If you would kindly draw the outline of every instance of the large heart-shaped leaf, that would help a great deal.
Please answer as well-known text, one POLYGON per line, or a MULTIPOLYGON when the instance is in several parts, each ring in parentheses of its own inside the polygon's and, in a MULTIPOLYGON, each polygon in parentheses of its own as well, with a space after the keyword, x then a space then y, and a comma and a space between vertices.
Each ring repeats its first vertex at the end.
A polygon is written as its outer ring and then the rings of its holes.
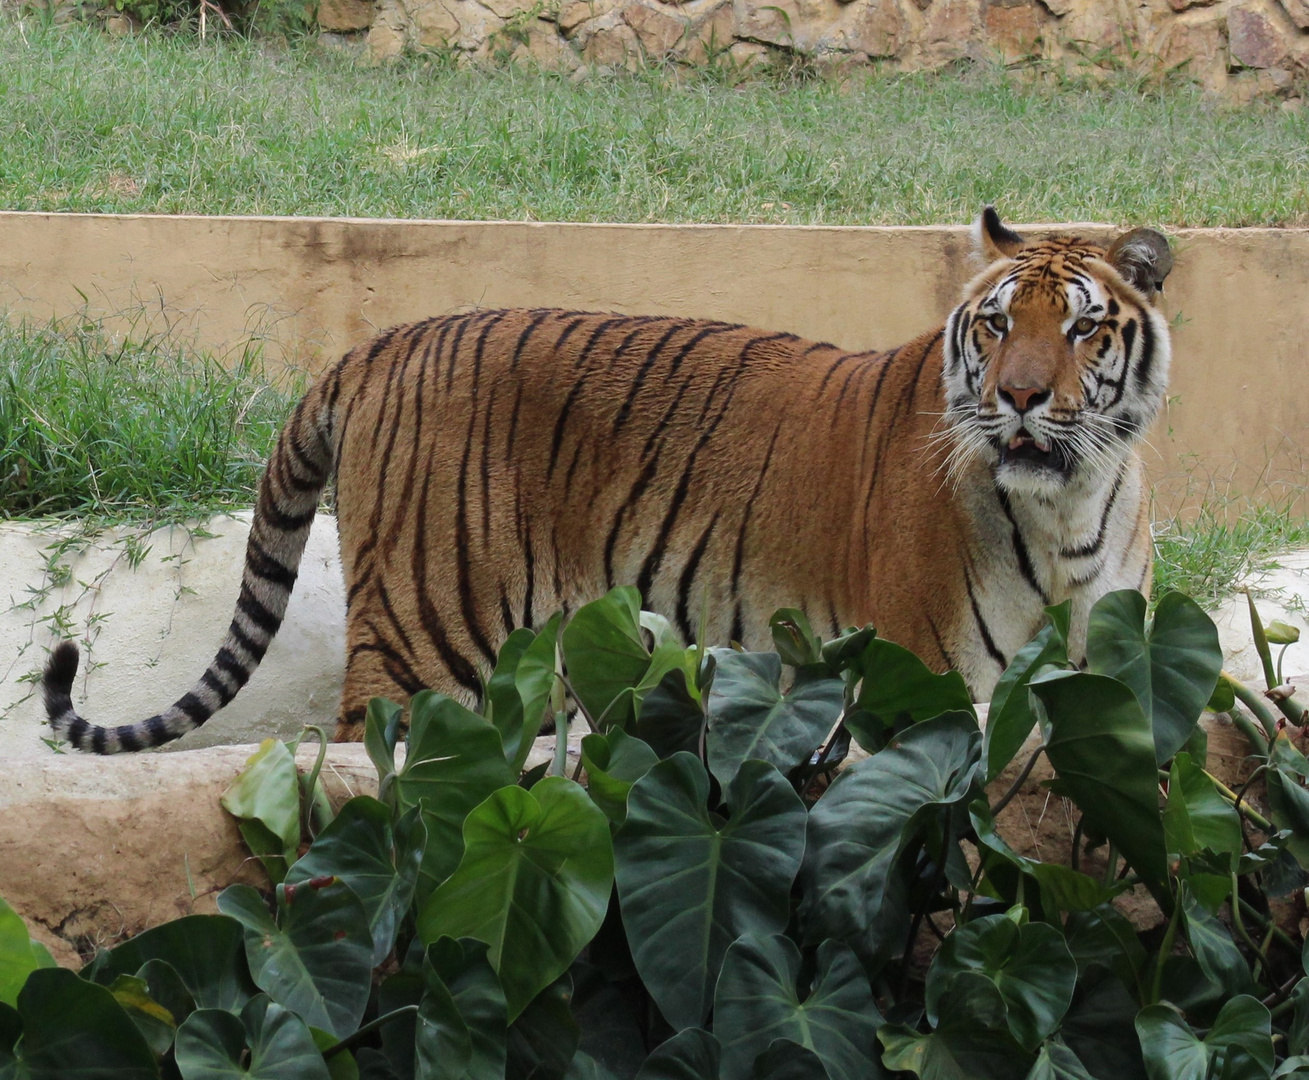
POLYGON ((755 1060, 752 1070, 753 1080, 830 1080, 829 1074, 818 1055, 811 1050, 788 1039, 775 1039, 755 1060))
POLYGON ((29 1080, 158 1080, 159 1071, 156 1059, 144 1037, 108 989, 78 977, 74 972, 58 968, 45 968, 31 972, 18 998, 17 1010, 22 1020, 22 1037, 17 1046, 12 1067, 16 1077, 29 1080))
POLYGON ((316 878, 336 876, 347 884, 363 904, 373 942, 372 965, 381 964, 393 947, 399 924, 412 902, 427 834, 417 807, 404 814, 393 831, 389 809, 369 796, 359 796, 346 802, 333 820, 289 871, 285 883, 298 885, 316 878))
POLYGON ((258 990, 251 979, 246 958, 243 927, 240 923, 223 915, 191 915, 155 927, 97 956, 83 973, 106 985, 121 975, 136 975, 152 960, 166 963, 176 972, 198 1007, 238 1011, 258 990))
POLYGON ((55 962, 44 946, 32 940, 24 922, 4 900, 0 898, 0 1002, 12 1006, 16 1004, 18 995, 31 972, 41 968, 53 967, 55 962))
POLYGON ((259 995, 246 1004, 239 1017, 222 1010, 202 1009, 193 1013, 178 1031, 175 1051, 178 1068, 184 1080, 237 1080, 248 1077, 252 1080, 330 1080, 329 1070, 306 1024, 291 1011, 273 1002, 266 995, 259 995))
POLYGON ((502 731, 506 756, 515 776, 522 771, 523 765, 542 724, 550 697, 557 680, 559 630, 563 613, 556 612, 546 623, 527 646, 515 669, 514 680, 521 702, 523 719, 516 743, 511 729, 507 735, 502 731))
MULTIPOLYGON (((682 751, 699 755, 701 736, 706 722, 702 704, 695 697, 685 671, 679 667, 664 673, 659 683, 648 692, 642 702, 640 714, 628 730, 652 748, 661 759, 682 751)), ((713 663, 711 653, 707 663, 713 663)))
POLYGON ((1119 679, 1133 690, 1152 729, 1157 762, 1162 764, 1185 745, 1216 686, 1222 666, 1222 652, 1216 627, 1207 614, 1191 599, 1178 592, 1168 592, 1159 600, 1148 635, 1145 626, 1147 601, 1136 589, 1108 593, 1093 606, 1088 619, 1086 656, 1090 672, 1119 679))
POLYGON ((897 726, 929 719, 951 711, 974 712, 971 696, 961 675, 956 670, 941 674, 933 672, 912 652, 885 639, 875 638, 867 643, 859 659, 858 668, 862 679, 856 706, 868 717, 867 731, 855 729, 855 736, 869 753, 877 751, 883 743, 885 735, 897 726))
POLYGON ((1021 927, 1004 914, 975 919, 950 933, 932 961, 927 980, 925 1003, 928 1016, 935 1026, 939 1022, 938 1008, 943 996, 961 972, 978 973, 994 983, 1006 1007, 1008 1028, 1018 1043, 1032 1052, 1055 1030, 1071 1002, 1077 977, 1077 964, 1058 930, 1046 923, 1029 923, 1021 927))
POLYGON ((496 789, 514 784, 518 776, 507 763, 498 732, 488 722, 444 695, 422 690, 411 699, 408 750, 404 766, 392 783, 398 810, 402 813, 421 805, 420 814, 427 834, 415 892, 416 902, 421 907, 437 886, 455 870, 463 848, 462 827, 468 813, 496 789))
POLYGON ((1135 1021, 1149 1080, 1204 1080, 1215 1075, 1237 1080, 1263 1080, 1271 1073, 1274 1062, 1270 1015, 1266 1007, 1253 997, 1242 995, 1226 1001, 1203 1041, 1197 1037, 1177 1010, 1168 1005, 1153 1005, 1141 1010, 1135 1021), (1238 1054, 1248 1059, 1253 1067, 1249 1070, 1222 1068, 1223 1061, 1238 1054))
POLYGON ((245 826, 252 821, 257 827, 253 830, 243 827, 242 831, 255 854, 260 856, 274 883, 280 882, 295 858, 299 847, 301 830, 301 803, 299 779, 292 751, 278 739, 266 739, 247 761, 243 769, 220 798, 221 805, 245 826), (276 838, 276 843, 266 848, 261 837, 276 838))
POLYGON ((1149 723, 1131 689, 1115 679, 1096 674, 1059 672, 1033 680, 1032 690, 1042 702, 1050 724, 1046 752, 1058 776, 1057 791, 1072 798, 1090 825, 1111 840, 1163 905, 1170 909, 1165 841, 1159 805, 1159 790, 1154 738, 1149 723))
POLYGON ((867 976, 853 952, 836 942, 824 942, 818 949, 816 978, 805 996, 798 989, 802 957, 794 944, 783 935, 761 936, 746 934, 733 943, 725 957, 714 1000, 715 1030, 722 1047, 721 1074, 724 1080, 750 1080, 755 1060, 778 1038, 787 1039, 816 1053, 833 1080, 874 1080, 882 1076, 876 1031, 883 1021, 873 1001, 867 976))
POLYGON ((1048 665, 1065 666, 1068 662, 1067 650, 1071 605, 1067 601, 1060 605, 1046 608, 1048 622, 1037 635, 1017 652, 993 690, 985 728, 983 748, 988 783, 1000 774, 1013 758, 1035 726, 1036 719, 1031 709, 1028 685, 1037 672, 1048 665))
MULTIPOLYGON (((1126 987, 1134 984, 1130 978, 1126 983, 1111 970, 1095 965, 1080 978, 1073 1004, 1061 1024, 1059 1036, 1096 1078, 1108 1077, 1114 1080, 1145 1080, 1140 1044, 1132 1024, 1140 1006, 1126 987)), ((1135 940, 1135 929, 1120 916, 1121 921, 1135 940)), ((1135 947, 1141 955, 1141 964, 1145 963, 1144 951, 1138 940, 1135 947)))
POLYGON ((708 702, 709 723, 706 742, 709 765, 721 784, 729 785, 746 759, 766 760, 785 773, 808 759, 839 719, 844 703, 844 683, 840 678, 824 675, 812 676, 801 673, 788 693, 779 690, 782 670, 780 655, 771 652, 743 653, 728 649, 714 649, 716 667, 708 702))
POLYGON ((450 991, 431 966, 424 961, 424 989, 416 1018, 414 1048, 414 1080, 446 1080, 464 1075, 471 1063, 472 1043, 470 1030, 450 991))
POLYGON ((897 857, 930 814, 968 798, 979 770, 981 737, 972 715, 956 713, 916 724, 898 735, 887 748, 841 773, 810 812, 801 878, 805 890, 799 914, 807 941, 815 943, 829 937, 855 942, 864 940, 880 914, 897 857))
POLYGON ((744 932, 764 936, 782 931, 788 920, 790 891, 804 852, 806 816, 804 806, 786 779, 769 762, 745 761, 728 790, 728 817, 725 822, 708 811, 709 777, 698 758, 680 753, 653 766, 634 786, 629 797, 627 822, 615 838, 616 875, 623 918, 637 970, 664 1016, 678 1029, 700 1025, 708 1012, 724 954, 731 943, 744 932))
MULTIPOLYGON (((507 1007, 505 997, 498 978, 488 958, 488 947, 485 942, 468 939, 457 941, 443 936, 429 947, 424 958, 423 971, 425 991, 437 984, 445 988, 453 1005, 469 1034, 469 1053, 462 1074, 448 1068, 439 1075, 450 1080, 487 1080, 504 1077, 506 1065, 507 1007)), ((429 1050, 419 1049, 419 1059, 436 1057, 429 1050)))
POLYGON ((1042 1047, 1036 1061, 1025 1080, 1096 1080, 1077 1056, 1065 1045, 1056 1039, 1048 1040, 1042 1047))
POLYGON ((1167 850, 1172 855, 1191 855, 1205 849, 1238 857, 1242 848, 1242 835, 1239 817, 1234 807, 1220 795, 1211 778, 1184 751, 1177 753, 1171 765, 1167 800, 1163 813, 1163 821, 1167 850))
POLYGON ((612 590, 600 599, 580 607, 562 630, 561 644, 571 686, 591 717, 597 720, 604 716, 606 725, 624 725, 634 714, 634 690, 649 669, 651 657, 643 641, 640 622, 640 594, 635 587, 623 586, 612 590))
MULTIPOLYGON (((536 637, 531 629, 521 627, 512 631, 498 651, 495 667, 487 680, 482 711, 499 733, 506 758, 510 764, 514 761, 525 736, 524 725, 523 699, 516 685, 517 670, 525 653, 536 637)), ((526 738, 535 737, 533 733, 526 738)))
POLYGON ((715 1036, 700 1028, 687 1028, 655 1048, 640 1068, 636 1080, 718 1080, 720 1071, 721 1047, 715 1036))
POLYGON ((509 1027, 506 1043, 506 1077, 525 1077, 531 1080, 562 1080, 578 1050, 580 1031, 570 1008, 574 985, 569 974, 565 973, 532 1000, 509 1027))
POLYGON ((220 911, 239 921, 244 928, 245 949, 253 980, 275 1000, 297 1014, 307 1023, 342 1038, 356 1030, 369 997, 372 966, 372 942, 363 905, 350 888, 338 879, 316 879, 300 886, 278 886, 278 918, 275 923, 257 892, 247 885, 234 885, 220 893, 217 901, 220 911))
POLYGON ((622 728, 614 728, 605 734, 594 733, 584 737, 581 744, 582 762, 586 771, 588 792, 596 803, 616 825, 621 825, 626 818, 628 797, 631 787, 660 759, 650 746, 638 738, 630 737, 622 728))
POLYGON ((613 881, 613 856, 608 820, 577 784, 557 776, 539 781, 530 792, 515 786, 500 789, 468 815, 464 825, 464 854, 454 874, 431 896, 419 915, 418 928, 423 941, 431 944, 441 936, 476 938, 490 945, 490 961, 500 976, 512 1021, 539 991, 564 972, 599 928, 606 912, 613 881))
POLYGON ((1193 954, 1207 978, 1230 995, 1252 993, 1255 989, 1249 968, 1226 927, 1203 907, 1185 881, 1179 883, 1179 898, 1185 915, 1187 939, 1193 954))

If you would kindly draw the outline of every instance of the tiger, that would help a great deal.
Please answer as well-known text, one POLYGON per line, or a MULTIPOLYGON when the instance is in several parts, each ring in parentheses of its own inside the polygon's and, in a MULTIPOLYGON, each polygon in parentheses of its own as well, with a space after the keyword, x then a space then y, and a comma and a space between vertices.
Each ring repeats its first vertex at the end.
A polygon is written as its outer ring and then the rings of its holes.
POLYGON ((774 609, 797 606, 817 629, 872 625, 938 670, 959 670, 976 700, 984 700, 1019 649, 1041 628, 1046 606, 1071 600, 1073 654, 1083 647, 1088 608, 1110 589, 1149 590, 1152 558, 1147 485, 1139 446, 1164 402, 1171 342, 1159 298, 1173 259, 1163 234, 1132 228, 1105 246, 1071 234, 1026 240, 986 206, 972 228, 982 266, 943 325, 891 350, 854 352, 789 333, 702 319, 539 309, 476 310, 395 326, 352 349, 311 385, 282 429, 260 483, 235 609, 223 643, 197 683, 168 709, 139 723, 101 728, 80 717, 70 697, 79 654, 71 640, 53 648, 43 678, 46 713, 56 735, 80 749, 103 754, 159 746, 201 725, 235 697, 259 665, 282 621, 324 487, 334 478, 346 606, 346 666, 334 740, 360 741, 370 698, 404 701, 427 687, 475 705, 506 636, 630 583, 690 641, 703 618, 711 641, 766 647, 774 609))

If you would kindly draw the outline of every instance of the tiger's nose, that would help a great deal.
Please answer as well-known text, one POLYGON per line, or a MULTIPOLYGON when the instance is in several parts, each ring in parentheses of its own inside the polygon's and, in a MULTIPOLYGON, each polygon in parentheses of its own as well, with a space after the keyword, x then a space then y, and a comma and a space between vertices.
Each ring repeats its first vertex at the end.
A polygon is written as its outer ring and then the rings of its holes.
POLYGON ((1050 391, 1032 387, 1003 386, 999 388, 999 395, 1009 402, 1018 413, 1022 414, 1047 400, 1050 396, 1050 391))

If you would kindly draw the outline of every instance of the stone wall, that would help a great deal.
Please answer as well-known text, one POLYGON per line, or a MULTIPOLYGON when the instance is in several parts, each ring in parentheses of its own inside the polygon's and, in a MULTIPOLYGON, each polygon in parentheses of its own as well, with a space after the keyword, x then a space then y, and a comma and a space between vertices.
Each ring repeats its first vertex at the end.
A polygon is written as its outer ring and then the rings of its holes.
POLYGON ((337 44, 352 41, 376 61, 423 49, 451 49, 469 58, 516 58, 570 69, 632 67, 651 61, 752 65, 772 55, 799 56, 836 70, 878 62, 901 71, 931 70, 965 59, 1026 66, 1035 62, 1094 71, 1120 68, 1157 75, 1180 70, 1210 89, 1245 98, 1261 93, 1292 94, 1309 79, 1309 0, 684 0, 320 0, 319 25, 337 44))

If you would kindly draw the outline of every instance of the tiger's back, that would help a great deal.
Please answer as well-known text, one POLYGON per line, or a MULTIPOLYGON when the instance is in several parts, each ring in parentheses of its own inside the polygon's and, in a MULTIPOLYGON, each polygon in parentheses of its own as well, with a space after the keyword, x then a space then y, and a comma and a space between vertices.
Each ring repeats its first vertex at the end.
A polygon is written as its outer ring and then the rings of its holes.
MULTIPOLYGON (((398 328, 386 339, 350 354, 327 379, 339 416, 338 512, 349 607, 344 720, 358 725, 368 698, 400 685, 407 695, 427 685, 476 696, 479 665, 488 666, 511 629, 594 598, 617 584, 631 583, 689 639, 706 604, 712 639, 765 643, 768 617, 779 606, 802 606, 816 626, 833 628, 880 618, 885 632, 932 655, 932 604, 921 585, 902 578, 924 547, 905 517, 904 485, 888 482, 909 464, 920 479, 938 470, 941 456, 924 442, 941 410, 939 335, 930 335, 892 353, 850 354, 826 344, 719 322, 536 310, 508 310, 453 316, 398 328), (861 596, 849 588, 850 580, 869 580, 861 596), (860 570, 870 551, 881 565, 860 570), (924 609, 899 601, 910 593, 924 609)), ((947 515, 931 516, 942 544, 960 531, 947 515)))

